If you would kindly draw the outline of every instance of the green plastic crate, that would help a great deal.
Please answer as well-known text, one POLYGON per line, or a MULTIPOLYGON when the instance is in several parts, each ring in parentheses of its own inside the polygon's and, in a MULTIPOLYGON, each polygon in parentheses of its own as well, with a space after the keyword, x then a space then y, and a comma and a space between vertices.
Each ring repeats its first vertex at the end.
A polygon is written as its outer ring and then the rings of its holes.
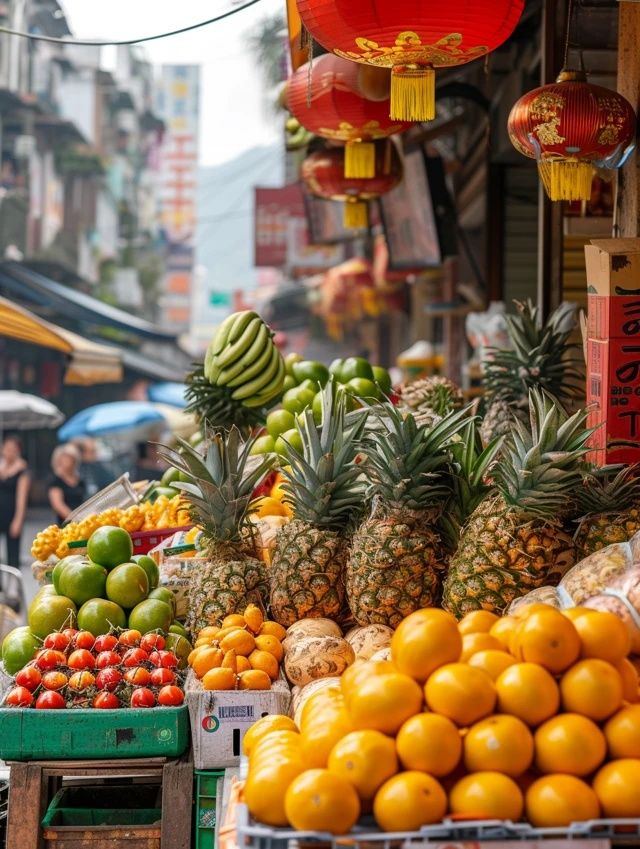
POLYGON ((89 709, 43 710, 12 708, 0 708, 0 759, 22 761, 45 759, 101 759, 151 757, 156 756, 177 757, 185 752, 189 744, 189 722, 187 706, 163 707, 143 709, 128 708, 109 710, 89 709))
POLYGON ((195 770, 196 782, 195 811, 195 849, 216 849, 217 798, 218 780, 224 777, 224 770, 212 771, 195 770))

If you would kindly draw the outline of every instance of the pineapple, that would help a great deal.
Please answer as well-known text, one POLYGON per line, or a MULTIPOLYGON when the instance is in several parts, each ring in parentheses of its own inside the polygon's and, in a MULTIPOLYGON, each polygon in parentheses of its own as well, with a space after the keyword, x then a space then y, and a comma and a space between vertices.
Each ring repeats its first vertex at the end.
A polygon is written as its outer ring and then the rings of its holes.
POLYGON ((286 459, 290 467, 283 467, 285 500, 292 506, 293 519, 278 530, 270 568, 270 600, 272 617, 286 627, 305 617, 338 618, 342 612, 344 604, 344 570, 347 554, 346 528, 362 505, 364 494, 364 483, 355 460, 367 416, 365 410, 346 416, 348 398, 343 392, 334 396, 334 388, 330 382, 322 393, 322 426, 317 428, 310 409, 305 410, 297 425, 304 446, 301 454, 289 445, 286 459))
POLYGON ((614 543, 626 542, 640 530, 640 488, 639 465, 627 467, 607 467, 595 471, 585 479, 584 486, 579 495, 579 505, 583 512, 575 537, 578 561, 583 558, 614 543))
POLYGON ((506 317, 508 334, 511 344, 510 350, 490 349, 491 358, 484 365, 483 383, 485 388, 485 416, 480 433, 485 444, 497 436, 507 434, 511 428, 515 416, 526 423, 529 389, 536 387, 545 390, 561 401, 573 399, 583 391, 583 375, 580 369, 581 358, 576 353, 579 347, 568 342, 575 328, 574 305, 563 303, 543 322, 541 310, 530 303, 515 302, 518 314, 506 317))
POLYGON ((373 432, 363 444, 363 451, 366 456, 365 468, 373 499, 371 515, 355 530, 346 571, 347 597, 352 614, 359 625, 382 624, 394 627, 406 616, 419 608, 431 606, 437 598, 439 585, 437 571, 443 558, 441 542, 435 523, 450 492, 450 468, 447 447, 450 440, 465 423, 467 410, 452 412, 432 428, 419 427, 411 414, 406 414, 386 404, 380 417, 385 426, 373 432))
POLYGON ((202 427, 208 431, 223 432, 233 426, 238 427, 244 434, 248 434, 254 427, 263 425, 265 416, 265 409, 249 408, 240 403, 234 401, 230 398, 231 390, 211 384, 204 374, 204 368, 200 364, 187 377, 186 398, 188 402, 186 412, 193 413, 202 427))
POLYGON ((529 393, 530 413, 530 428, 517 420, 493 471, 495 489, 476 508, 465 527, 444 584, 443 607, 460 617, 477 608, 500 613, 516 598, 545 583, 548 576, 559 569, 558 561, 567 559, 567 540, 562 530, 562 522, 573 507, 576 491, 582 483, 584 456, 587 452, 586 442, 592 431, 584 428, 587 412, 579 411, 569 417, 556 400, 535 388, 529 393))
POLYGON ((219 624, 226 615, 242 611, 251 602, 264 606, 267 596, 267 576, 264 564, 255 557, 247 514, 254 490, 257 484, 271 468, 272 458, 268 456, 258 461, 250 455, 254 439, 242 444, 239 430, 234 427, 226 434, 217 434, 212 437, 204 458, 186 442, 179 439, 180 451, 164 449, 164 457, 188 477, 188 482, 176 482, 175 486, 183 491, 185 500, 189 503, 193 520, 202 529, 201 548, 207 559, 206 565, 193 573, 189 589, 189 612, 187 626, 193 634, 205 626, 219 624))
POLYGON ((432 376, 403 385, 400 389, 400 403, 404 411, 412 413, 418 425, 432 426, 448 413, 462 408, 464 400, 461 390, 457 385, 447 378, 442 376, 432 376))

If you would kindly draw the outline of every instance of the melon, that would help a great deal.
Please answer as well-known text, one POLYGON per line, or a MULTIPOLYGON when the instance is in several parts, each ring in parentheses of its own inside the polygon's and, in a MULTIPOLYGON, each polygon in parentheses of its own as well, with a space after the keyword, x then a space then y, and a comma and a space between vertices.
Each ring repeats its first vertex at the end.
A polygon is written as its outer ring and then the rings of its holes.
POLYGON ((374 653, 369 659, 372 661, 391 661, 391 651, 390 647, 386 647, 379 650, 374 653))
POLYGON ((301 687, 310 682, 320 678, 337 677, 341 675, 347 667, 355 661, 355 654, 350 644, 340 637, 322 635, 303 637, 296 641, 286 653, 284 660, 284 671, 290 683, 301 687))
POLYGON ((389 647, 392 636, 394 632, 391 627, 381 624, 372 624, 363 626, 357 626, 353 628, 345 635, 345 639, 350 643, 355 652, 356 658, 364 660, 370 659, 377 651, 389 647))
POLYGON ((300 727, 299 723, 304 706, 313 695, 320 690, 330 687, 339 688, 339 681, 334 677, 316 679, 310 682, 301 688, 295 687, 296 693, 292 700, 292 710, 295 724, 300 727))
POLYGON ((287 630, 287 634, 282 643, 286 653, 294 644, 297 640, 312 636, 332 636, 338 638, 342 637, 342 632, 339 626, 332 620, 325 618, 304 618, 292 624, 287 630))

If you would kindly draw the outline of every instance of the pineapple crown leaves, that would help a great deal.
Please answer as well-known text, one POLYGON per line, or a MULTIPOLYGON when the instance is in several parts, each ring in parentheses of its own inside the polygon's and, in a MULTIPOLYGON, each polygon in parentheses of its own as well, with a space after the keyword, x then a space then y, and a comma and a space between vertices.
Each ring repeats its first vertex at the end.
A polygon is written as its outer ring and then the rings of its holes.
POLYGON ((635 464, 630 466, 614 465, 591 469, 584 475, 582 487, 578 490, 577 499, 582 518, 599 514, 616 513, 635 506, 640 506, 640 464, 635 464))
POLYGON ((289 467, 282 470, 285 480, 282 487, 296 517, 313 526, 339 530, 347 526, 363 505, 365 487, 361 477, 361 470, 355 462, 369 410, 360 410, 355 414, 347 414, 347 397, 342 393, 336 392, 333 382, 329 382, 322 392, 322 425, 318 428, 308 407, 296 423, 303 445, 301 453, 287 442, 286 453, 289 467))
POLYGON ((249 433, 251 428, 264 424, 266 409, 249 408, 231 398, 231 390, 211 384, 205 376, 202 364, 195 366, 192 372, 187 375, 185 396, 188 403, 186 412, 194 414, 201 425, 217 432, 223 432, 233 426, 240 428, 243 433, 249 433))
POLYGON ((440 508, 450 492, 450 458, 448 449, 452 441, 467 422, 468 409, 451 412, 431 427, 419 427, 412 414, 404 414, 391 404, 385 404, 375 414, 384 427, 371 432, 363 442, 362 450, 367 459, 367 471, 370 481, 370 493, 381 506, 415 510, 440 508))
POLYGON ((530 426, 515 419, 513 428, 506 440, 500 462, 494 470, 494 480, 509 509, 526 516, 548 519, 564 514, 571 506, 577 488, 581 485, 584 473, 584 457, 588 450, 586 443, 593 430, 585 427, 587 411, 581 410, 569 416, 555 398, 539 389, 532 389, 529 394, 530 426))
POLYGON ((189 477, 190 481, 176 481, 174 485, 183 492, 184 496, 191 506, 194 517, 202 526, 206 536, 218 542, 228 542, 238 540, 251 502, 253 492, 257 484, 272 467, 274 458, 268 454, 258 461, 249 454, 256 438, 243 442, 239 429, 233 426, 226 434, 217 433, 212 436, 204 457, 187 442, 178 438, 179 451, 163 446, 162 454, 171 464, 189 477))

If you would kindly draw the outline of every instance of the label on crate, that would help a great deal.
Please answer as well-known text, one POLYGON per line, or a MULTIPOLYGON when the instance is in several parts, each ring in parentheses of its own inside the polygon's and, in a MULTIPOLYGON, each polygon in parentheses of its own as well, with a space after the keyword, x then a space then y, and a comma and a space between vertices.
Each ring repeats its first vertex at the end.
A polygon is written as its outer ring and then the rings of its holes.
POLYGON ((623 339, 637 334, 640 323, 640 283, 632 296, 614 296, 588 295, 588 306, 587 329, 589 339, 604 341, 611 339, 623 339))

